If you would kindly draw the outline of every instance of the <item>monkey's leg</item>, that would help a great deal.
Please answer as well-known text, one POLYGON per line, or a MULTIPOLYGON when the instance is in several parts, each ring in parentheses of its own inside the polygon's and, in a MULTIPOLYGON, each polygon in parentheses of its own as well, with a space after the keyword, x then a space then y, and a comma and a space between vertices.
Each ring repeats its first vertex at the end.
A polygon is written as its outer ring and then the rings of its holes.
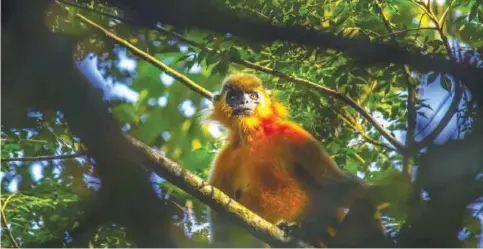
POLYGON ((394 245, 385 232, 382 224, 380 214, 373 202, 367 199, 358 199, 355 200, 348 213, 337 228, 337 232, 333 241, 330 243, 329 247, 379 247, 393 247, 394 245))

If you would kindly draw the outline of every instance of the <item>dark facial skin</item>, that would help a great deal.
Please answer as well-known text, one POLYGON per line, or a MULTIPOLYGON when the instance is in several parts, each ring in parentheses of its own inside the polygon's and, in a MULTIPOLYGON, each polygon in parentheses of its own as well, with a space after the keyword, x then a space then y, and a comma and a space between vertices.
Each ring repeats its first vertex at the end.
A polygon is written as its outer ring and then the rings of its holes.
POLYGON ((252 90, 248 91, 242 91, 241 89, 234 87, 228 87, 225 100, 227 105, 233 108, 233 116, 248 115, 254 115, 256 106, 260 103, 260 94, 257 92, 252 90))

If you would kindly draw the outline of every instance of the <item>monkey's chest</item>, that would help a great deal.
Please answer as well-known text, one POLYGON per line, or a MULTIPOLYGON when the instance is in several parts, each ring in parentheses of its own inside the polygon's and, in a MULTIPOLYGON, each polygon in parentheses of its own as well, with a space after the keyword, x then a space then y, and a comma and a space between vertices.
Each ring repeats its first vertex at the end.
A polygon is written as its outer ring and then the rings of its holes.
POLYGON ((257 151, 252 150, 243 155, 243 159, 239 158, 239 163, 238 174, 240 177, 236 187, 235 198, 241 203, 264 218, 271 222, 277 222, 281 220, 292 221, 305 209, 308 199, 307 194, 301 187, 297 180, 288 170, 287 162, 282 155, 278 155, 272 151, 265 151, 261 150, 257 151))

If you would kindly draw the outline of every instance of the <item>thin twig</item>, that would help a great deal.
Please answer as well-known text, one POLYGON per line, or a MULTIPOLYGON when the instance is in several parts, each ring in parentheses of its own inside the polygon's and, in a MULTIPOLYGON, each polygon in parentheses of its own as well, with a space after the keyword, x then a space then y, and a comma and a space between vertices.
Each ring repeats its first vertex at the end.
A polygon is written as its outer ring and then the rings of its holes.
POLYGON ((5 213, 5 210, 6 206, 11 199, 12 197, 16 195, 16 193, 12 193, 14 194, 9 195, 3 204, 1 210, 1 216, 2 222, 3 222, 9 238, 14 248, 20 248, 10 229, 9 229, 7 225, 7 221, 5 213))
MULTIPOLYGON (((367 111, 350 98, 329 88, 317 84, 307 80, 291 76, 270 68, 264 67, 242 59, 231 59, 232 62, 252 69, 270 74, 286 80, 290 82, 305 86, 314 89, 327 95, 335 98, 352 107, 364 117, 397 149, 402 152, 405 150, 405 146, 393 136, 367 111)), ((86 18, 82 16, 82 19, 89 23, 92 26, 104 32, 109 37, 121 43, 130 49, 139 56, 165 71, 170 68, 158 61, 148 54, 140 50, 134 46, 86 18)), ((200 43, 188 39, 177 33, 169 31, 156 25, 155 29, 171 35, 183 42, 208 52, 219 53, 219 52, 200 43)), ((200 87, 185 77, 179 74, 176 74, 184 78, 184 79, 173 76, 192 89, 211 99, 211 93, 200 87)), ((131 23, 133 22, 131 21, 117 17, 106 13, 106 16, 131 23)), ((83 8, 89 11, 92 9, 83 8)), ((96 13, 100 13, 97 10, 96 13)), ((77 16, 81 16, 79 13, 77 16)))
POLYGON ((421 8, 428 16, 431 20, 435 26, 446 49, 447 53, 451 60, 455 59, 450 46, 449 41, 447 37, 444 33, 442 27, 434 14, 431 10, 430 7, 421 3, 416 1, 416 2, 411 1, 421 8))
POLYGON ((76 16, 91 26, 104 33, 108 37, 118 42, 129 49, 132 53, 137 55, 141 57, 150 63, 168 74, 178 80, 192 90, 209 99, 211 99, 213 95, 209 91, 198 85, 187 77, 179 73, 175 70, 163 63, 159 61, 154 57, 138 48, 127 41, 123 39, 111 32, 94 22, 82 15, 77 13, 76 16))
POLYGON ((31 157, 11 158, 2 158, 1 161, 3 162, 22 161, 39 161, 63 159, 69 159, 84 156, 87 154, 84 152, 77 152, 73 154, 62 155, 50 156, 41 156, 31 157))
MULTIPOLYGON (((403 173, 409 180, 412 174, 412 168, 411 161, 413 156, 414 136, 416 123, 416 119, 417 115, 415 103, 416 93, 409 67, 408 65, 404 65, 402 69, 405 75, 408 88, 407 118, 408 126, 406 136, 406 143, 405 145, 407 150, 403 158, 403 173)), ((379 0, 375 0, 376 9, 379 14, 380 15, 387 30, 391 35, 392 40, 397 43, 397 37, 392 27, 388 18, 384 13, 381 5, 379 0)))
POLYGON ((397 35, 401 33, 404 33, 414 31, 419 32, 417 31, 424 30, 437 30, 437 28, 433 27, 419 27, 421 28, 408 29, 396 31, 393 31, 393 32, 382 35, 382 36, 386 36, 391 35, 389 36, 397 35))
POLYGON ((395 149, 387 145, 382 142, 378 141, 373 138, 372 138, 361 128, 360 128, 358 124, 353 122, 347 117, 346 118, 344 114, 339 113, 336 111, 330 108, 329 109, 331 110, 338 116, 348 125, 353 129, 359 133, 362 137, 362 138, 368 142, 373 144, 374 145, 383 147, 389 150, 394 151, 395 149))

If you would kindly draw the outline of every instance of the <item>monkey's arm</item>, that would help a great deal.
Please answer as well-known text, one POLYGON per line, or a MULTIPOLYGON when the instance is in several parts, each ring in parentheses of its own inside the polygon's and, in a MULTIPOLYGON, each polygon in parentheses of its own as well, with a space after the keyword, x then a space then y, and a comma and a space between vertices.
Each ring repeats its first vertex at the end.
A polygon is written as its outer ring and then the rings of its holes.
POLYGON ((366 186, 364 182, 349 174, 344 172, 337 166, 335 162, 320 144, 307 132, 303 130, 297 130, 298 135, 295 140, 291 135, 285 137, 285 150, 286 155, 291 155, 290 161, 291 169, 295 176, 300 178, 304 184, 307 184, 310 189, 317 189, 331 195, 331 199, 340 201, 343 206, 349 205, 349 203, 345 203, 344 199, 349 200, 353 199, 357 195, 362 194, 366 186))
POLYGON ((302 221, 309 231, 314 229, 318 226, 332 225, 335 220, 342 221, 342 228, 337 224, 336 241, 323 241, 328 242, 330 248, 334 243, 338 245, 351 245, 343 247, 349 247, 355 245, 371 245, 365 247, 371 247, 383 245, 389 246, 380 219, 380 215, 372 201, 366 198, 366 194, 369 186, 359 179, 339 169, 335 162, 330 157, 330 156, 316 140, 307 133, 304 139, 291 140, 287 142, 287 150, 290 150, 293 156, 291 159, 294 168, 293 172, 301 179, 301 183, 308 187, 314 195, 312 203, 307 213, 302 217, 302 221), (350 211, 346 216, 342 211, 342 207, 350 207, 350 211), (355 244, 347 244, 346 239, 355 244), (357 240, 353 235, 358 235, 357 240))

